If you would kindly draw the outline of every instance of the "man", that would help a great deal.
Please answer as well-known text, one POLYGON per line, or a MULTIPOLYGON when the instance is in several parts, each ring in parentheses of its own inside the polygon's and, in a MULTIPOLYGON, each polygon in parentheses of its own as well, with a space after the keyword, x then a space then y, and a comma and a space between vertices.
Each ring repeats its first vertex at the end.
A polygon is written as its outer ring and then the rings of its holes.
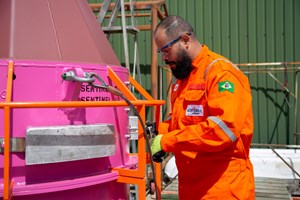
POLYGON ((162 56, 163 61, 168 64, 176 80, 172 87, 171 101, 172 109, 169 119, 159 125, 159 134, 151 142, 151 152, 155 159, 161 156, 161 152, 173 152, 175 156, 178 170, 178 191, 180 200, 217 199, 228 200, 235 199, 244 200, 255 199, 253 168, 249 158, 249 151, 253 133, 252 97, 247 77, 233 64, 225 58, 209 50, 207 46, 200 44, 192 27, 184 20, 177 16, 168 16, 157 26, 154 35, 158 53, 162 56))

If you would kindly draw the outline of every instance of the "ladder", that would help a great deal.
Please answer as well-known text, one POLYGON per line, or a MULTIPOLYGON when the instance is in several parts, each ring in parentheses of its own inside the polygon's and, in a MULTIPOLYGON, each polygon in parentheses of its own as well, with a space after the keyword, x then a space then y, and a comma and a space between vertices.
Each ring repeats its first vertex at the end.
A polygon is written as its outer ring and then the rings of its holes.
POLYGON ((134 39, 134 58, 132 74, 134 80, 137 72, 139 83, 141 84, 140 66, 139 64, 138 53, 137 34, 140 30, 135 26, 134 17, 134 11, 133 4, 132 0, 129 1, 130 11, 130 15, 129 13, 131 24, 132 25, 126 25, 125 6, 124 0, 116 0, 112 9, 110 17, 108 14, 107 14, 113 0, 103 0, 102 6, 98 14, 97 19, 102 28, 102 29, 106 35, 107 39, 109 39, 110 35, 113 33, 122 33, 123 37, 124 52, 125 60, 125 66, 128 70, 130 74, 130 67, 129 55, 128 42, 128 37, 127 33, 129 33, 133 35, 134 39), (114 25, 118 15, 121 10, 121 26, 116 26, 114 25), (104 22, 106 16, 109 16, 109 21, 107 25, 105 27, 104 22))

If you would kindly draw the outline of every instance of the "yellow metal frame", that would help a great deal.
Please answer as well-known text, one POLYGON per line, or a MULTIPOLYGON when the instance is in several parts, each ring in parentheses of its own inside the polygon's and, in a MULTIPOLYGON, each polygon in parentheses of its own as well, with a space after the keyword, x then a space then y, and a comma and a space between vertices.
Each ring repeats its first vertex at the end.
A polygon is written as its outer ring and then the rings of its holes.
MULTIPOLYGON (((10 112, 12 108, 54 108, 77 107, 104 107, 127 106, 125 101, 85 102, 79 101, 57 102, 11 102, 14 66, 13 60, 8 63, 8 74, 6 94, 6 101, 1 103, 0 104, 0 109, 4 109, 4 179, 3 200, 9 200, 12 196, 13 180, 10 179, 10 112)), ((146 143, 144 137, 144 128, 139 121, 138 134, 138 169, 126 169, 116 168, 112 169, 119 172, 118 178, 118 182, 130 184, 136 184, 138 187, 138 199, 146 199, 146 165, 148 164, 147 159, 146 143)), ((155 115, 156 122, 160 122, 160 106, 166 102, 162 100, 155 100, 129 75, 129 79, 130 82, 141 94, 147 100, 138 100, 130 91, 127 87, 114 72, 109 66, 108 68, 108 76, 123 94, 127 98, 128 98, 137 109, 144 122, 145 122, 145 112, 146 106, 155 106, 156 110, 156 117, 155 115)), ((160 200, 161 182, 161 167, 159 164, 155 164, 156 172, 156 178, 159 192, 158 196, 160 200)), ((137 156, 133 154, 132 156, 137 156)))

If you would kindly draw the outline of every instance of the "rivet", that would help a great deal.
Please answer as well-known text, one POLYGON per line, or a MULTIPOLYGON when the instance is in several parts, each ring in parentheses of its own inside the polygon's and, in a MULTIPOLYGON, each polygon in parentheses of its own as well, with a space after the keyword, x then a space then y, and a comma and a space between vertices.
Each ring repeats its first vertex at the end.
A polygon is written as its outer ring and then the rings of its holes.
POLYGON ((0 95, 2 99, 6 99, 6 90, 2 90, 4 91, 1 91, 0 95))

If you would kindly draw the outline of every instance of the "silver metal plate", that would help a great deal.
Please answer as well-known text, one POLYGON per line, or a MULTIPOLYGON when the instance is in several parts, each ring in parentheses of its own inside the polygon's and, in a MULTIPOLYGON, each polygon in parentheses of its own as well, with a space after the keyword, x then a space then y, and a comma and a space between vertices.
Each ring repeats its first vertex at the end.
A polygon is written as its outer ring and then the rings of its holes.
POLYGON ((129 130, 130 140, 138 140, 138 117, 136 116, 129 116, 129 130))
POLYGON ((26 135, 26 150, 25 157, 27 165, 40 164, 63 162, 70 161, 103 157, 115 155, 116 143, 115 131, 113 125, 109 124, 96 124, 94 125, 77 125, 59 126, 37 127, 28 128, 26 135))

